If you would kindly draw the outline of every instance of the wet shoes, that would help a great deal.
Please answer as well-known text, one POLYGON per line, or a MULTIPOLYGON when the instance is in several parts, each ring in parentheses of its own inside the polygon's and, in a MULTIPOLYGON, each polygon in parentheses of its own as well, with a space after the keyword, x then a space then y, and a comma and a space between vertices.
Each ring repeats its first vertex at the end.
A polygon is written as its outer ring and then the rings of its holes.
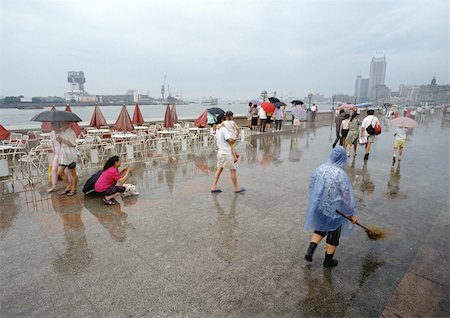
POLYGON ((312 257, 315 250, 317 246, 317 243, 311 242, 310 243, 310 244, 306 253, 305 258, 307 261, 312 262, 312 257))
POLYGON ((392 161, 392 165, 394 165, 396 161, 396 157, 394 156, 392 161))
POLYGON ((334 267, 338 265, 338 261, 333 259, 334 254, 325 254, 325 259, 323 265, 325 267, 334 267))

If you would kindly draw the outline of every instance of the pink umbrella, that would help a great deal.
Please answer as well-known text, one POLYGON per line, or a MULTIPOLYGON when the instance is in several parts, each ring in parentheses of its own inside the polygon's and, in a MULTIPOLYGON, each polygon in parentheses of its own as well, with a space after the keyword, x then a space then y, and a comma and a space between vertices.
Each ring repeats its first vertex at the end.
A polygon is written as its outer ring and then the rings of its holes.
MULTIPOLYGON (((81 134, 81 130, 77 122, 71 122, 70 125, 71 128, 75 133, 77 137, 81 134)), ((69 105, 67 105, 65 111, 68 112, 72 112, 72 111, 69 105)))
MULTIPOLYGON (((53 129, 52 123, 50 122, 43 122, 41 125, 42 130, 45 131, 52 131, 53 129)), ((52 106, 51 111, 55 111, 56 109, 56 107, 54 106, 52 106)))
POLYGON ((132 123, 138 125, 142 125, 144 123, 144 119, 139 106, 137 102, 136 105, 133 115, 132 123))
POLYGON ((355 108, 355 105, 351 104, 341 104, 338 108, 337 106, 337 110, 342 110, 340 109, 346 110, 355 108))
POLYGON ((0 124, 0 140, 5 140, 9 138, 10 136, 10 132, 6 129, 0 124))
MULTIPOLYGON (((174 126, 175 120, 172 109, 169 103, 166 108, 166 109, 163 126, 166 128, 171 128, 174 126)), ((176 117, 176 114, 175 115, 176 117)))
POLYGON ((174 122, 175 123, 179 122, 178 121, 178 118, 176 110, 176 108, 175 104, 173 104, 171 109, 172 115, 174 122))
POLYGON ((134 127, 132 121, 128 112, 125 105, 123 105, 121 111, 117 120, 114 126, 114 129, 118 131, 123 131, 125 132, 134 130, 134 127))
POLYGON ((406 117, 397 117, 391 121, 392 124, 397 126, 399 127, 412 128, 416 128, 419 126, 417 122, 414 120, 410 118, 406 117))
POLYGON ((205 128, 207 125, 208 113, 208 109, 204 109, 206 110, 194 121, 194 125, 200 128, 205 128))
POLYGON ((99 106, 97 105, 96 104, 90 123, 90 127, 94 127, 99 128, 102 126, 106 126, 107 124, 107 122, 102 113, 99 106))

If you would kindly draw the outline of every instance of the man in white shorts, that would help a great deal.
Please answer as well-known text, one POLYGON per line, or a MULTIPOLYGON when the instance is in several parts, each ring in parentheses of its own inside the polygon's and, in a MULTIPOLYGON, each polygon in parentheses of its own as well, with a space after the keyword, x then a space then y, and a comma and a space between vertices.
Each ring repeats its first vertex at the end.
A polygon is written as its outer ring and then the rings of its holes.
POLYGON ((216 134, 216 142, 218 150, 217 157, 217 169, 215 173, 214 178, 213 184, 211 190, 212 193, 219 193, 223 191, 218 188, 218 182, 223 169, 229 169, 235 193, 242 193, 246 190, 238 186, 236 171, 236 167, 234 162, 234 158, 232 152, 231 144, 234 144, 235 140, 232 139, 230 134, 228 130, 222 123, 225 119, 224 115, 219 115, 217 118, 218 124, 216 134))

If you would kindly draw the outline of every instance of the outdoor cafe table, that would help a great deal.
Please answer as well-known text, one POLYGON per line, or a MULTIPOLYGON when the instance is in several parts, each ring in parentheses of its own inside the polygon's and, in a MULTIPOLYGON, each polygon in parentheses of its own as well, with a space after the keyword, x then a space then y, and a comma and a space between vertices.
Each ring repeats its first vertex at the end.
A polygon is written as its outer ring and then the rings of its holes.
POLYGON ((39 136, 40 138, 45 139, 50 139, 51 135, 51 133, 40 133, 39 136))
POLYGON ((159 130, 161 131, 157 131, 158 135, 160 135, 162 137, 168 137, 172 139, 174 135, 176 135, 180 133, 180 131, 176 130, 159 130))
POLYGON ((112 131, 109 129, 88 129, 87 132, 89 134, 99 134, 108 133, 112 131))
POLYGON ((134 126, 135 130, 138 131, 145 131, 149 129, 149 127, 147 126, 134 126))
POLYGON ((115 132, 117 133, 113 133, 111 137, 114 139, 130 139, 138 136, 136 135, 138 134, 130 133, 119 133, 115 132))

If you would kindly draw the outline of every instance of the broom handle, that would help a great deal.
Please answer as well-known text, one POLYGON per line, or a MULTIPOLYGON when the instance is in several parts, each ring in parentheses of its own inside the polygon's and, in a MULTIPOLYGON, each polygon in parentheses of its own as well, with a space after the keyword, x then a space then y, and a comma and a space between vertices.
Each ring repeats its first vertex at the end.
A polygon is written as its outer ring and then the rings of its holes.
MULTIPOLYGON (((350 221, 353 222, 351 218, 343 213, 337 210, 336 211, 337 213, 350 221)), ((366 230, 371 231, 368 228, 362 225, 356 221, 355 224, 356 224, 366 230)))

